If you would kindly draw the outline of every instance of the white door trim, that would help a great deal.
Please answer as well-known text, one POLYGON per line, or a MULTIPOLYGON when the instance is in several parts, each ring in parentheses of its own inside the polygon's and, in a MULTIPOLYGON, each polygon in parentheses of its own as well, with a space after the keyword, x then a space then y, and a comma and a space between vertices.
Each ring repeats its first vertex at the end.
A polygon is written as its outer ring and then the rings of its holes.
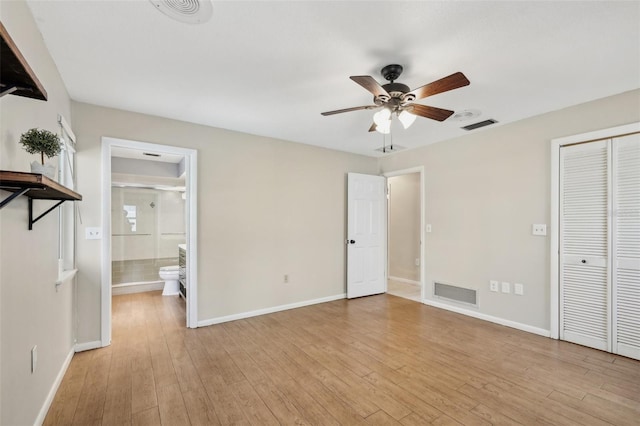
POLYGON ((551 185, 550 192, 551 196, 550 205, 551 210, 549 231, 550 233, 550 338, 559 339, 560 331, 559 310, 560 312, 559 285, 559 217, 560 213, 559 198, 560 194, 559 190, 560 174, 560 148, 563 146, 611 138, 617 136, 640 132, 640 122, 619 126, 555 139, 551 140, 551 185))
MULTIPOLYGON (((420 190, 419 188, 420 196, 420 276, 421 300, 424 304, 425 296, 425 275, 426 271, 425 264, 425 197, 424 193, 425 183, 424 165, 410 168, 387 172, 382 175, 386 178, 398 176, 414 173, 420 173, 420 190)), ((388 249, 388 243, 387 246, 387 263, 389 258, 388 249)), ((387 224, 387 230, 388 228, 388 222, 387 224)))
POLYGON ((111 147, 120 147, 178 155, 183 155, 185 159, 186 189, 187 203, 186 227, 187 253, 187 304, 186 327, 193 328, 198 327, 197 304, 197 200, 197 151, 192 149, 107 137, 102 137, 102 231, 103 229, 101 264, 101 343, 103 347, 109 345, 111 341, 111 237, 111 147))

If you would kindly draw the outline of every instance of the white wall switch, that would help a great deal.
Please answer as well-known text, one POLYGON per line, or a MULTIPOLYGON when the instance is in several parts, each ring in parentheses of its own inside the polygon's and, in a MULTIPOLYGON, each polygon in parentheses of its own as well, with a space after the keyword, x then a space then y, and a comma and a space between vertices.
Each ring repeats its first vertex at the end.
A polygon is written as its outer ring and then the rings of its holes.
POLYGON ((524 288, 523 284, 519 283, 514 283, 514 293, 517 295, 523 295, 524 293, 524 288))
POLYGON ((501 285, 501 289, 502 293, 510 293, 510 283, 508 282, 502 282, 501 285))
POLYGON ((86 228, 85 229, 85 238, 88 240, 97 240, 102 239, 102 232, 101 228, 97 227, 88 227, 86 228))
POLYGON ((545 224, 533 224, 532 227, 532 235, 541 236, 546 236, 547 234, 547 225, 545 224))
POLYGON ((432 231, 432 226, 431 224, 427 224, 426 227, 426 231, 427 233, 431 233, 432 231))
POLYGON ((498 292, 499 290, 499 282, 497 281, 491 280, 490 283, 490 291, 494 292, 498 292))

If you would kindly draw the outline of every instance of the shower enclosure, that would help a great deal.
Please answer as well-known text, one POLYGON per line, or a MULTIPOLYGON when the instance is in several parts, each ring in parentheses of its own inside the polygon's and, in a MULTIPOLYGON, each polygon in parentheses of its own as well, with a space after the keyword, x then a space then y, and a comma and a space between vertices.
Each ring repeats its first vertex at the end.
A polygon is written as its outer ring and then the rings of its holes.
POLYGON ((112 189, 112 237, 112 285, 113 294, 129 293, 162 289, 163 284, 158 275, 160 266, 178 265, 178 244, 185 244, 185 202, 183 192, 145 187, 114 187, 112 189))

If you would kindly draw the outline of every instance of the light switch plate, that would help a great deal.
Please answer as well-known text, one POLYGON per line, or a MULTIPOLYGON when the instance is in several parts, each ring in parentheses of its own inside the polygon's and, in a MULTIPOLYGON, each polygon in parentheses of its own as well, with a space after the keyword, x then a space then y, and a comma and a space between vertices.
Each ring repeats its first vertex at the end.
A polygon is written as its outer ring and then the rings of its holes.
POLYGON ((102 239, 102 232, 101 228, 97 227, 88 227, 86 228, 85 229, 85 238, 88 240, 98 240, 102 239))
POLYGON ((426 231, 427 233, 431 233, 432 231, 432 226, 431 224, 427 224, 426 227, 426 231))
POLYGON ((547 234, 547 225, 545 224, 533 224, 532 227, 532 235, 541 236, 546 236, 547 234))
POLYGON ((490 283, 490 291, 494 292, 498 292, 499 290, 499 282, 494 280, 491 280, 490 283))
POLYGON ((502 282, 501 285, 501 292, 504 293, 510 293, 510 283, 508 282, 502 282))

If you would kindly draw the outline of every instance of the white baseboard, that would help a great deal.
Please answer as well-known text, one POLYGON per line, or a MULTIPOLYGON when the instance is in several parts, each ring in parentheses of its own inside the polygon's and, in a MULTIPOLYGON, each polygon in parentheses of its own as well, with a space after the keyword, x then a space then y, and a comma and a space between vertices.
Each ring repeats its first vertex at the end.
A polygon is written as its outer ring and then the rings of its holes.
POLYGON ((409 279, 392 276, 388 276, 388 279, 391 280, 404 283, 410 284, 418 286, 422 286, 421 285, 420 281, 411 280, 409 279))
POLYGON ((346 293, 336 295, 294 303, 267 308, 241 313, 220 317, 198 321, 198 327, 202 327, 221 323, 263 315, 311 305, 333 301, 346 298, 346 293))
POLYGON ((422 301, 424 304, 458 313, 479 319, 495 323, 512 328, 546 337, 550 337, 550 330, 546 330, 544 329, 497 317, 475 311, 429 299, 423 299, 422 301))
POLYGON ((99 339, 98 341, 94 341, 81 343, 76 343, 74 348, 75 352, 80 352, 99 348, 103 347, 102 343, 99 339))
POLYGON ((60 385, 69 366, 74 354, 73 347, 67 356, 46 398, 43 405, 40 410, 34 424, 36 426, 42 425, 60 385))
POLYGON ((164 286, 164 281, 154 281, 152 282, 137 282, 131 283, 117 284, 112 286, 112 295, 118 295, 129 294, 152 291, 159 290, 163 290, 164 286))

